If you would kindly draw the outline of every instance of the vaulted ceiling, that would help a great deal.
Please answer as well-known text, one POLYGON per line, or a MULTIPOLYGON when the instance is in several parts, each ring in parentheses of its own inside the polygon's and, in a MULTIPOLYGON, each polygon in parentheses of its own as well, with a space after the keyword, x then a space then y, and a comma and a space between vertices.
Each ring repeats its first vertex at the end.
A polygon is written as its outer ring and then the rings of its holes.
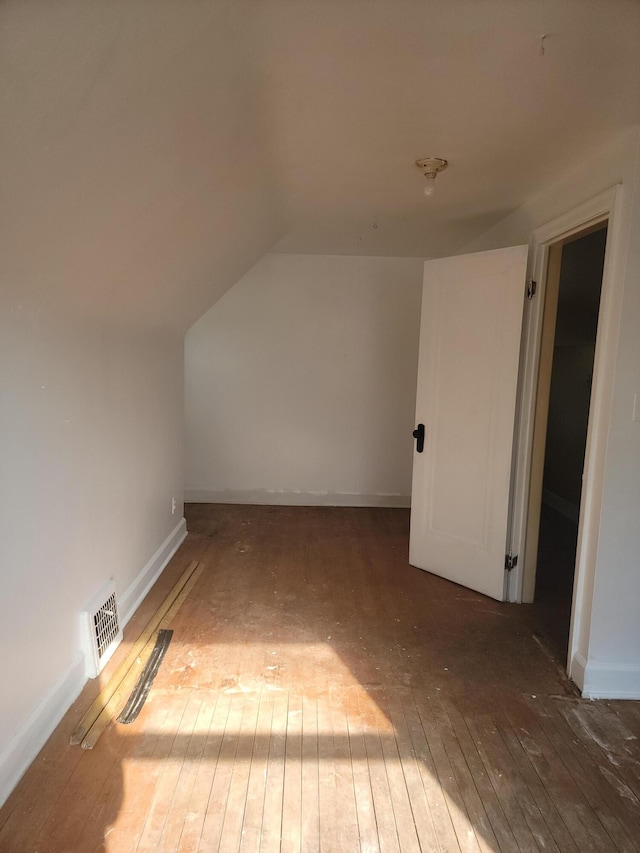
POLYGON ((58 0, 54 3, 17 0, 0 6, 1 184, 3 219, 2 252, 5 281, 39 299, 63 299, 98 313, 122 312, 187 326, 266 251, 432 256, 455 251, 640 118, 640 3, 635 0, 214 0, 58 0), (437 180, 437 195, 425 200, 416 157, 447 157, 451 166, 437 180))

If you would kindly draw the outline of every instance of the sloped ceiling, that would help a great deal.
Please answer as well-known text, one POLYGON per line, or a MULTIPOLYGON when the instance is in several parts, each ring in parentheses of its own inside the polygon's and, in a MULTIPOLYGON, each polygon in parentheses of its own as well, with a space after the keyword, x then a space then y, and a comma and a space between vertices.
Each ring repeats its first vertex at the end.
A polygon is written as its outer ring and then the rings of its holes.
POLYGON ((185 329, 265 251, 431 256, 454 252, 619 132, 640 121, 640 3, 630 0, 411 0, 141 0, 15 1, 0 6, 1 163, 3 284, 46 301, 61 301, 101 314, 113 312, 185 329), (439 179, 437 196, 426 201, 414 159, 431 155, 449 158, 450 167, 439 179))
POLYGON ((597 149, 608 136, 640 120, 640 2, 565 0, 448 0, 424 2, 276 3, 263 22, 274 150, 278 151, 296 226, 280 243, 281 250, 379 254, 442 255, 456 250, 533 195, 539 188, 597 149), (413 161, 426 155, 448 158, 450 168, 437 179, 437 195, 428 201, 422 196, 423 180, 413 161))

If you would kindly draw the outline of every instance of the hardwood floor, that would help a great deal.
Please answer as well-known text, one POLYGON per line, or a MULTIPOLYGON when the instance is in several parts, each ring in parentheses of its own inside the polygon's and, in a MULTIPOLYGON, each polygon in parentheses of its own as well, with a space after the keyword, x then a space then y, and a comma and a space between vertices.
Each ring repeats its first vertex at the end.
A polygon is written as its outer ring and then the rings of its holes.
POLYGON ((567 659, 576 555, 578 526, 576 522, 572 522, 548 506, 543 504, 541 510, 538 559, 536 579, 534 612, 539 633, 544 639, 547 645, 557 659, 565 663, 567 659))
POLYGON ((410 567, 407 562, 408 512, 401 510, 192 505, 187 511, 191 534, 127 629, 125 642, 105 673, 113 670, 175 580, 192 558, 204 562, 206 570, 173 623, 174 637, 144 709, 132 725, 111 724, 90 753, 68 745, 69 735, 100 686, 89 684, 0 812, 1 853, 132 853, 136 851, 422 851, 640 851, 640 710, 637 703, 582 701, 539 636, 533 608, 498 603, 410 567))

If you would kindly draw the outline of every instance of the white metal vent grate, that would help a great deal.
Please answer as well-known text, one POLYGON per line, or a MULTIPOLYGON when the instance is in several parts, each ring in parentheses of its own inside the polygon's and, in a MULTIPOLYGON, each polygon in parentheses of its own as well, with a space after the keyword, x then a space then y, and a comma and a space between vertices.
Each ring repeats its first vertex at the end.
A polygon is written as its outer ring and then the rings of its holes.
POLYGON ((89 677, 97 676, 111 656, 122 639, 122 631, 119 618, 115 585, 112 581, 93 600, 83 612, 83 642, 86 665, 86 672, 89 677))
POLYGON ((94 615, 93 620, 94 624, 95 640, 97 648, 98 658, 101 660, 104 656, 111 643, 117 638, 119 631, 119 621, 118 617, 115 593, 115 591, 94 615))

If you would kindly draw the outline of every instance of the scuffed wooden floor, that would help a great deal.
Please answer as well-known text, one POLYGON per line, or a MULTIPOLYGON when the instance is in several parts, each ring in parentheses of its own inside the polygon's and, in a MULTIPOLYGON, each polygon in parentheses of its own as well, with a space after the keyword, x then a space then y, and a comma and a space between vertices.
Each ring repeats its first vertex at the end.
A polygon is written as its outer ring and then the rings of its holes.
POLYGON ((89 684, 0 813, 1 853, 91 853, 95 851, 345 851, 640 851, 640 710, 636 703, 581 701, 539 635, 534 608, 503 605, 407 566, 408 513, 401 510, 325 509, 197 505, 189 508, 190 535, 128 628, 125 643, 106 673, 113 668, 190 559, 205 562, 206 571, 174 622, 174 638, 144 710, 132 726, 111 725, 91 753, 67 745, 70 732, 99 687, 89 684))

